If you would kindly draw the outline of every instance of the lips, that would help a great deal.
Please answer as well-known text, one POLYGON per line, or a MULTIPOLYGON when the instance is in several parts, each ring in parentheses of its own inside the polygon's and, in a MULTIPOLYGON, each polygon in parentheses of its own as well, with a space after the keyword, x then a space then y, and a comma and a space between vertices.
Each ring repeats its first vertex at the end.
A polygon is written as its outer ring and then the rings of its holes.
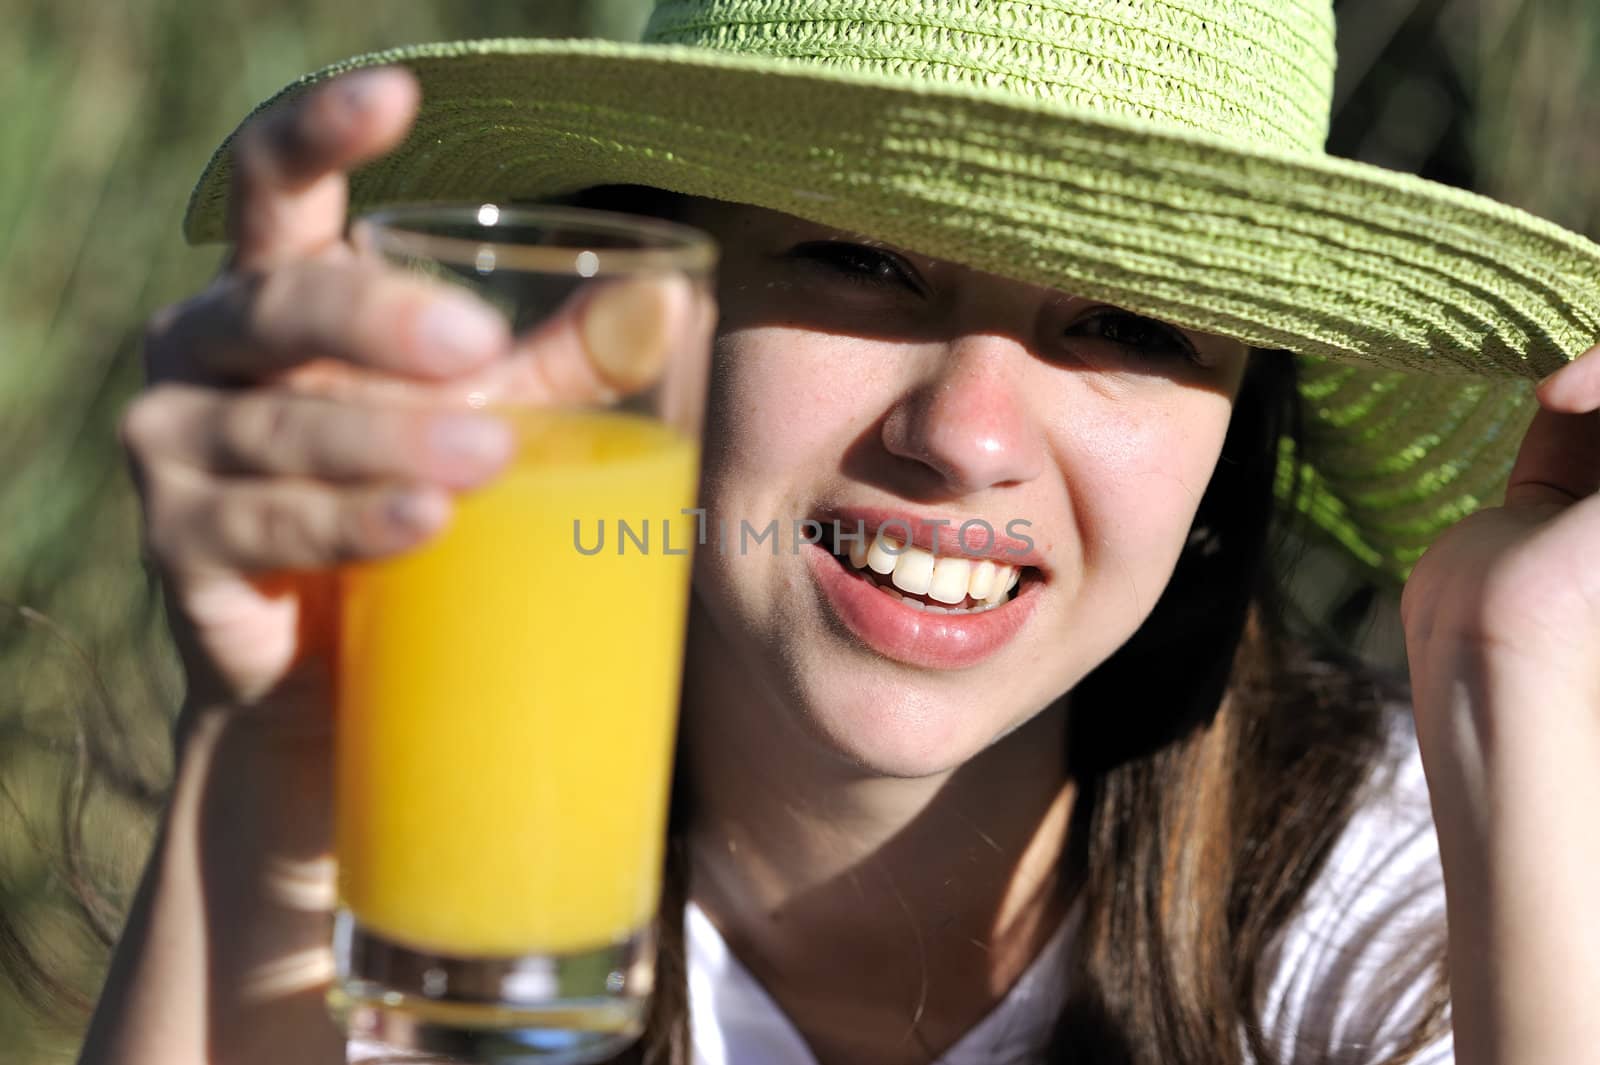
POLYGON ((973 667, 1001 651, 1018 633, 1033 614, 1041 581, 1031 573, 1020 582, 1012 598, 989 611, 940 615, 920 611, 889 594, 820 545, 806 545, 802 557, 836 619, 862 643, 886 657, 921 668, 953 671, 973 667))

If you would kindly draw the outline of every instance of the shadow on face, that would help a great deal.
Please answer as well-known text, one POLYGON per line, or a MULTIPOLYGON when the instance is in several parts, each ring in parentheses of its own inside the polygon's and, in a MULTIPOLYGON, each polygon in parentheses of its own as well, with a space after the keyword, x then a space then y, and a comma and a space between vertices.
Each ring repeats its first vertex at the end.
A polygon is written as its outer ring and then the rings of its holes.
POLYGON ((1124 309, 992 275, 766 209, 685 196, 676 203, 675 218, 713 234, 722 248, 718 295, 725 329, 777 324, 840 336, 909 344, 952 343, 969 334, 1007 340, 1031 352, 1035 358, 1070 372, 1110 374, 1125 381, 1138 377, 1161 378, 1178 385, 1235 395, 1246 362, 1247 346, 1232 339, 1177 327, 1124 309))

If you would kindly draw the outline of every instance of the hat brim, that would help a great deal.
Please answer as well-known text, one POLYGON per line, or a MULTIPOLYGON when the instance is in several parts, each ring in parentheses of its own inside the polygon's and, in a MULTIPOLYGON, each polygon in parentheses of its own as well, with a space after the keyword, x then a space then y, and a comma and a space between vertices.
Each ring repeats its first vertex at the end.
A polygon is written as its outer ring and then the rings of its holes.
MULTIPOLYGON (((1531 407, 1525 381, 1547 374, 1600 340, 1600 248, 1579 235, 1481 196, 1345 159, 1234 145, 1212 137, 1002 92, 682 47, 590 41, 499 40, 420 46, 363 56, 309 75, 263 106, 348 70, 398 62, 415 71, 425 100, 412 135, 397 151, 352 177, 353 210, 394 202, 537 199, 604 184, 637 184, 779 210, 996 274, 1108 302, 1188 327, 1306 356, 1303 375, 1314 517, 1360 558, 1384 571, 1401 574, 1444 525, 1497 496, 1531 407)), ((212 158, 191 199, 184 232, 194 242, 223 239, 231 181, 231 137, 212 158)))

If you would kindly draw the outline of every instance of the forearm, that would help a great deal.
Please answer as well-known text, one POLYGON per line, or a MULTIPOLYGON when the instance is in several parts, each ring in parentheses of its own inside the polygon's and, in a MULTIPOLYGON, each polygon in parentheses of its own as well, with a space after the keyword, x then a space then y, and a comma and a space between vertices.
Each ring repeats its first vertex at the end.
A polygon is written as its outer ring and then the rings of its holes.
POLYGON ((1600 1020, 1592 1006, 1600 997, 1600 912, 1593 891, 1600 878, 1600 839, 1593 822, 1600 805, 1600 705, 1584 693, 1558 689, 1544 681, 1544 672, 1526 668, 1515 677, 1470 663, 1451 673, 1460 678, 1451 691, 1418 694, 1419 731, 1439 835, 1448 901, 1450 973, 1457 1060, 1461 1065, 1565 1065, 1587 1059, 1600 1044, 1600 1020))
POLYGON ((199 715, 184 745, 176 785, 156 846, 120 942, 80 1058, 82 1065, 248 1065, 289 1062, 306 1065, 343 1063, 343 1040, 322 1004, 331 965, 328 916, 326 755, 302 758, 280 732, 264 738, 256 725, 216 713, 199 715))

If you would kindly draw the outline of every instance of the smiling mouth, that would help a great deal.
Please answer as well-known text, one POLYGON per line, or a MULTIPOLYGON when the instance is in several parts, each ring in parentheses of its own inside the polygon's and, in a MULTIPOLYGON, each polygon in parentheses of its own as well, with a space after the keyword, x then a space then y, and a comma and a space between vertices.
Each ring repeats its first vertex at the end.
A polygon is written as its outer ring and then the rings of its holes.
POLYGON ((1024 584, 1040 579, 1037 570, 1032 566, 1015 567, 984 559, 940 557, 881 535, 868 545, 852 542, 847 550, 840 550, 838 539, 822 545, 846 572, 913 609, 926 613, 963 615, 985 613, 1005 605, 1020 594, 1024 584))

